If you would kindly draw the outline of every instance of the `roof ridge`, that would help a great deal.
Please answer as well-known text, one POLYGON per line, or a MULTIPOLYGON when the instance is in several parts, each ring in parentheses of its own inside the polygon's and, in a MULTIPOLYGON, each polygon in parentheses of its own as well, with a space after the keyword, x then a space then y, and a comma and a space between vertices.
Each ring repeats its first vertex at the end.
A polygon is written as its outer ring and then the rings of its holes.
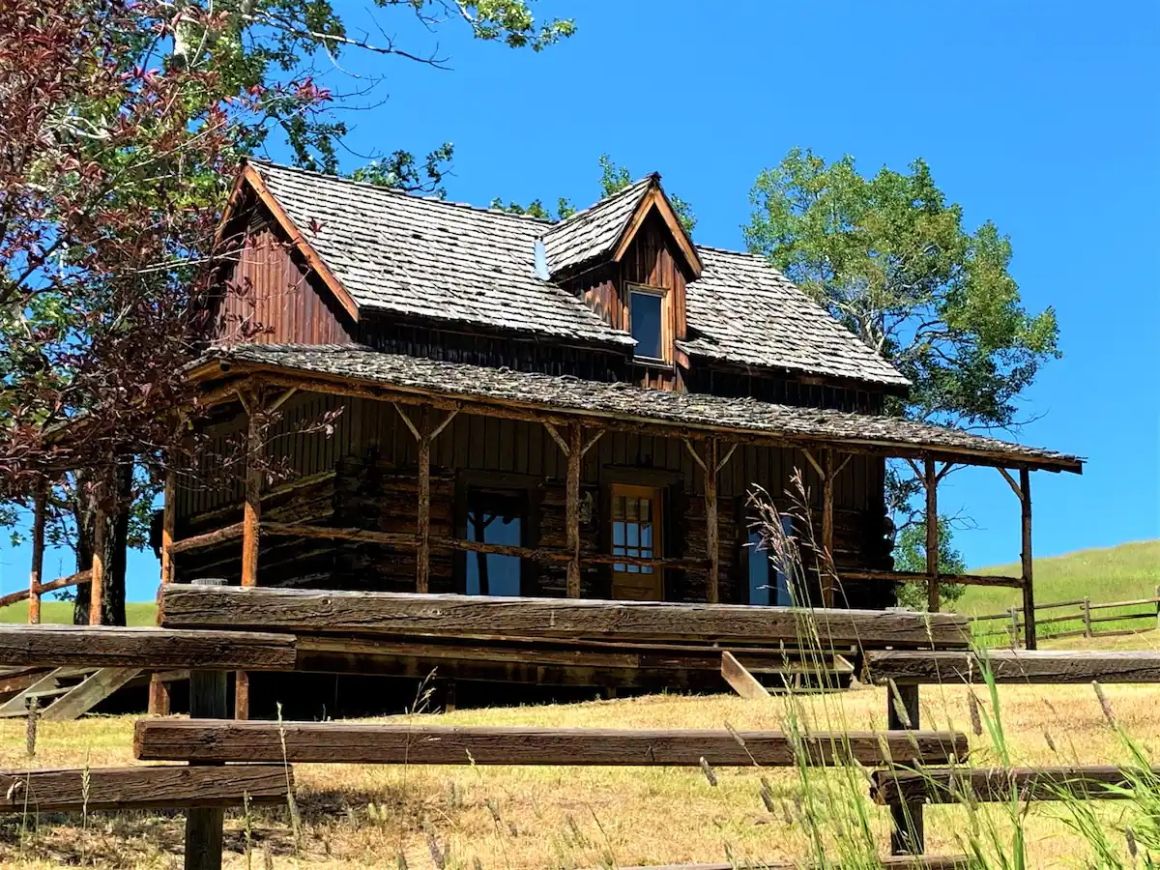
POLYGON ((565 228, 568 224, 583 218, 598 208, 620 198, 626 197, 630 192, 643 185, 655 181, 659 183, 660 177, 659 172, 653 172, 634 181, 622 188, 573 213, 566 218, 551 224, 550 231, 565 228))
POLYGON ((327 181, 368 189, 392 196, 404 198, 411 201, 464 209, 485 214, 497 215, 507 218, 540 224, 549 229, 557 225, 551 221, 528 214, 522 214, 472 203, 419 194, 334 174, 312 170, 259 158, 250 157, 246 160, 258 166, 323 179, 327 181))

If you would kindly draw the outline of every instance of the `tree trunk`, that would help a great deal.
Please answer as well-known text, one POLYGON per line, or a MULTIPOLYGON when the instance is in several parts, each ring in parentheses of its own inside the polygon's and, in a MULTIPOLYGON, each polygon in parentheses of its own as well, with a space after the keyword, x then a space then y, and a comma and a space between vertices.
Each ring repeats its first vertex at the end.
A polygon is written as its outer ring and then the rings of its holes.
MULTIPOLYGON (((101 623, 108 625, 126 625, 126 584, 128 540, 132 492, 133 464, 129 459, 117 464, 114 476, 114 491, 110 500, 112 508, 106 518, 105 579, 101 623)), ((74 509, 78 539, 77 554, 77 571, 92 569, 93 563, 94 524, 97 517, 96 506, 84 475, 78 473, 74 509)), ((73 618, 74 624, 88 624, 91 598, 91 589, 87 583, 76 587, 73 618)))

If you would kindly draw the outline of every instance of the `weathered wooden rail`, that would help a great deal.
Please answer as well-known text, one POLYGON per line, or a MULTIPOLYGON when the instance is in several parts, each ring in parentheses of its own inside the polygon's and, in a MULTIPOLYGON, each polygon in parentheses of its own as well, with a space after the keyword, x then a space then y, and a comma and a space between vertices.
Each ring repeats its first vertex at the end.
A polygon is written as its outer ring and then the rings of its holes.
MULTIPOLYGON (((866 674, 873 682, 887 686, 888 728, 901 733, 917 733, 921 725, 919 691, 922 685, 950 685, 986 682, 1022 684, 1113 683, 1160 683, 1160 651, 1122 652, 987 650, 979 651, 867 651, 865 663, 866 674)), ((1015 768, 975 768, 954 765, 874 771, 871 778, 871 793, 876 801, 890 807, 894 825, 891 846, 894 853, 922 854, 925 849, 924 810, 925 804, 967 801, 1049 801, 1073 797, 1081 799, 1125 798, 1139 782, 1154 789, 1160 769, 1137 770, 1102 765, 1063 767, 1015 768)))
MULTIPOLYGON (((1088 597, 1035 605, 1035 624, 1038 638, 1103 637, 1134 634, 1160 627, 1160 587, 1156 587, 1156 596, 1122 601, 1094 602, 1088 597), (1116 612, 1130 608, 1142 608, 1134 612, 1116 612)), ((1026 637, 1025 616, 1019 607, 1011 607, 1007 611, 970 616, 972 633, 978 639, 988 642, 997 637, 1005 638, 1011 647, 1017 647, 1026 637)))

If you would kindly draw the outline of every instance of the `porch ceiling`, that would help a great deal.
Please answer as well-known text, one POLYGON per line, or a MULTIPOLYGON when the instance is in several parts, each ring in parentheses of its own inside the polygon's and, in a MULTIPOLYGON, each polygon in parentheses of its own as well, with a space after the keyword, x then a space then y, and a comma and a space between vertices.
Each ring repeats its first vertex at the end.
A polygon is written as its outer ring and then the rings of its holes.
POLYGON ((204 384, 244 374, 259 374, 270 382, 316 389, 343 392, 374 389, 376 398, 409 401, 424 400, 486 414, 502 409, 510 416, 521 415, 529 419, 599 418, 603 424, 656 430, 660 434, 712 434, 744 440, 776 441, 802 447, 822 446, 901 457, 928 456, 955 463, 1082 472, 1083 460, 1076 456, 1016 444, 951 428, 881 416, 776 404, 749 398, 731 398, 708 394, 655 391, 624 383, 608 383, 386 353, 355 345, 287 345, 255 344, 213 349, 191 367, 191 377, 204 384))

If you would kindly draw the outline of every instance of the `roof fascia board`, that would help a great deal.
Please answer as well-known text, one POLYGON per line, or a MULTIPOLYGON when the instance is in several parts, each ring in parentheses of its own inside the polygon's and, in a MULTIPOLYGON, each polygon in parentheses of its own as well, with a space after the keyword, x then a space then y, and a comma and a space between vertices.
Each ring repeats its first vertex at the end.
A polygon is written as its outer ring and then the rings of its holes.
POLYGON ((666 196, 656 181, 641 200, 621 236, 614 250, 612 258, 613 262, 620 262, 646 219, 651 209, 655 208, 666 224, 683 255, 695 279, 699 277, 702 271, 701 260, 666 196))
POLYGON ((247 164, 242 171, 240 180, 250 187, 263 205, 267 208, 277 223, 289 237, 292 245, 304 258, 308 264, 319 276, 341 306, 356 324, 361 318, 358 305, 292 220, 268 188, 257 169, 251 164, 247 164))

